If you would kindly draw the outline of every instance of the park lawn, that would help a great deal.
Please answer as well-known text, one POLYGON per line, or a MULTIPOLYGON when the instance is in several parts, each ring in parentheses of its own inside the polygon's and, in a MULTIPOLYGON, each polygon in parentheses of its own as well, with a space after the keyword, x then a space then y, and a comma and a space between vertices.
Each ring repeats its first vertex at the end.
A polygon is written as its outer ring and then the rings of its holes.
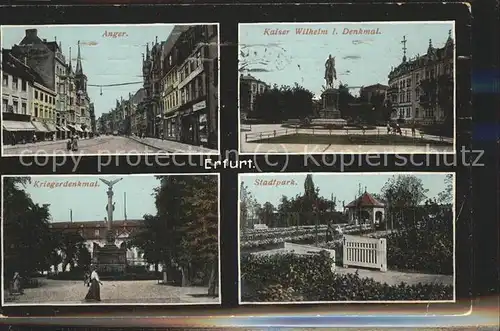
POLYGON ((262 140, 252 141, 252 143, 294 144, 327 144, 350 145, 401 145, 424 146, 428 145, 439 146, 452 146, 452 144, 448 142, 424 139, 416 137, 412 137, 395 135, 334 135, 309 134, 300 133, 298 134, 293 134, 267 138, 262 140))

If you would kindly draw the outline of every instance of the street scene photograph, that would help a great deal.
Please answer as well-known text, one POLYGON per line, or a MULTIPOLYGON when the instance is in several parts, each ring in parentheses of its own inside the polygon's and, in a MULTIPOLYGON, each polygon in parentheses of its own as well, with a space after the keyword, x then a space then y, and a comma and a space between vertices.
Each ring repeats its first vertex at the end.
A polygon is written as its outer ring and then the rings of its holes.
POLYGON ((2 71, 2 156, 34 155, 60 155, 77 153, 82 155, 159 154, 218 154, 219 144, 219 92, 219 37, 218 24, 177 25, 171 24, 149 24, 145 25, 67 25, 1 26, 2 71))
POLYGON ((2 306, 38 306, 123 305, 197 305, 220 304, 219 219, 219 176, 202 174, 176 175, 147 175, 104 176, 83 175, 71 176, 2 176, 2 245, 3 281, 2 306))
POLYGON ((455 153, 455 42, 453 21, 440 22, 257 23, 239 25, 239 109, 240 153, 304 154, 359 153, 455 153))
POLYGON ((453 173, 296 173, 266 173, 240 175, 239 210, 239 252, 240 304, 277 303, 382 302, 455 302, 455 177, 453 173))

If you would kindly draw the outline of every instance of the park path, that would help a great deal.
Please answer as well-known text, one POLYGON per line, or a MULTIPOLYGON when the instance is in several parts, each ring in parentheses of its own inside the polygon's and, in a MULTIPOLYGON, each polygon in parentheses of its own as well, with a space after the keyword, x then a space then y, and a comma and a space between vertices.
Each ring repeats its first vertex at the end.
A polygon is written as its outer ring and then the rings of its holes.
MULTIPOLYGON (((101 301, 99 304, 121 303, 120 304, 132 303, 137 304, 146 303, 169 304, 215 304, 219 303, 219 298, 207 297, 208 288, 204 287, 181 287, 159 284, 154 280, 147 280, 145 281, 103 281, 101 288, 101 301)), ((13 300, 6 300, 6 304, 59 304, 63 305, 72 304, 88 304, 83 300, 89 288, 83 285, 83 281, 74 281, 54 280, 39 278, 43 285, 37 288, 33 288, 25 289, 23 295, 15 296, 13 300)))

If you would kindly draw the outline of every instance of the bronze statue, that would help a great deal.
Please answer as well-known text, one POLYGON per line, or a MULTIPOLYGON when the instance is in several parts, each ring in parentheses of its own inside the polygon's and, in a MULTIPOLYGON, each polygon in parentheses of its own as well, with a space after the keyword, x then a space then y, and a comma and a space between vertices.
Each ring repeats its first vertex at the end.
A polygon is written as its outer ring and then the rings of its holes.
POLYGON ((330 55, 329 56, 325 63, 325 79, 327 87, 333 87, 333 82, 337 79, 335 65, 335 58, 330 55))

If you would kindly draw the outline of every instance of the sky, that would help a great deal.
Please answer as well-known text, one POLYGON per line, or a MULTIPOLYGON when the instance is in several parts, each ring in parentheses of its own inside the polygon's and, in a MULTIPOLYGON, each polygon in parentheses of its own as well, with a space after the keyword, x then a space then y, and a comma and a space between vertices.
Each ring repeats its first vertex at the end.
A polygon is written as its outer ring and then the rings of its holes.
POLYGON ((87 75, 88 85, 101 85, 131 82, 141 82, 137 84, 114 87, 103 87, 103 96, 100 95, 100 88, 88 86, 88 94, 95 107, 96 118, 109 111, 116 106, 116 99, 127 98, 129 93, 133 94, 142 87, 142 53, 145 53, 146 43, 154 42, 157 35, 159 41, 166 40, 175 25, 152 24, 154 25, 130 26, 95 25, 79 26, 30 26, 2 27, 2 48, 11 48, 14 44, 18 44, 24 38, 26 29, 37 28, 39 37, 53 42, 55 38, 62 43, 62 51, 68 62, 70 46, 73 69, 76 65, 78 39, 80 40, 83 72, 87 75), (114 38, 105 36, 105 32, 124 32, 123 36, 114 38))
MULTIPOLYGON (((25 189, 35 203, 41 204, 50 204, 49 210, 54 222, 70 221, 70 210, 71 208, 73 221, 103 221, 107 214, 106 208, 107 202, 107 186, 98 179, 112 180, 122 178, 118 176, 103 176, 34 176, 25 189), (98 182, 98 187, 47 187, 56 183, 67 183, 89 183, 98 182)), ((160 181, 151 175, 143 175, 139 176, 125 175, 122 180, 113 186, 115 207, 113 219, 118 220, 124 220, 124 192, 126 196, 127 219, 142 219, 145 214, 156 214, 153 193, 154 188, 160 186, 160 181)))
MULTIPOLYGON (((319 188, 319 194, 325 198, 330 199, 332 194, 337 200, 337 209, 341 209, 343 200, 347 204, 354 200, 358 195, 360 184, 363 193, 366 187, 367 192, 372 193, 380 194, 382 188, 387 181, 396 174, 389 174, 385 173, 375 174, 355 174, 341 173, 339 174, 313 174, 312 177, 315 186, 319 188)), ((281 173, 279 174, 272 174, 242 175, 241 180, 258 203, 263 204, 270 201, 274 206, 278 206, 283 195, 292 198, 299 194, 303 194, 304 190, 304 182, 307 174, 290 174, 281 173), (263 183, 257 180, 275 180, 286 184, 278 186, 263 185, 263 183)), ((427 173, 429 174, 411 174, 423 181, 424 188, 428 189, 427 198, 434 198, 445 189, 445 181, 446 174, 427 173)), ((407 175, 411 173, 403 173, 407 175)))
MULTIPOLYGON (((366 86, 379 83, 387 85, 390 68, 401 64, 403 53, 401 41, 405 35, 408 58, 427 53, 430 38, 434 47, 443 47, 451 30, 454 37, 453 21, 436 23, 384 23, 378 24, 354 23, 296 24, 242 24, 239 29, 240 41, 240 68, 246 62, 252 63, 248 67, 257 71, 247 73, 269 84, 292 85, 296 82, 313 92, 318 97, 321 93, 321 88, 324 83, 324 65, 329 55, 336 57, 337 78, 342 83, 352 87, 359 86, 366 86), (354 29, 374 29, 379 28, 380 34, 374 35, 355 35, 343 34, 345 28, 354 29), (295 33, 295 28, 328 29, 328 35, 300 35, 295 33), (266 29, 291 30, 287 35, 266 35, 266 29)), ((357 94, 360 89, 352 89, 351 94, 357 94)))

